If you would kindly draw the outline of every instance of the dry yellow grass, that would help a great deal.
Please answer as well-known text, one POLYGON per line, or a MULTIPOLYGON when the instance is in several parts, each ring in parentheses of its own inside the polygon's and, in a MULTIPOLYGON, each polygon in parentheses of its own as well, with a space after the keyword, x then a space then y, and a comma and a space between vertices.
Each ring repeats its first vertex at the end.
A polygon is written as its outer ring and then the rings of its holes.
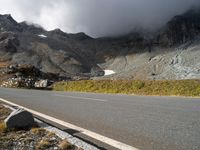
POLYGON ((48 149, 51 145, 51 143, 49 141, 45 140, 41 140, 36 146, 36 150, 43 150, 48 149))
POLYGON ((6 61, 8 62, 1 62, 0 60, 0 68, 4 68, 10 65, 10 62, 6 61))
POLYGON ((42 135, 45 134, 46 130, 41 128, 33 128, 32 127, 31 132, 38 135, 42 135))
POLYGON ((0 122, 0 133, 5 133, 7 130, 6 124, 4 122, 0 122))
POLYGON ((53 89, 59 91, 70 91, 89 92, 102 93, 125 94, 146 95, 154 95, 173 96, 200 96, 200 80, 167 80, 159 81, 147 80, 143 81, 139 80, 119 80, 115 81, 111 80, 87 80, 85 81, 75 81, 61 82, 54 84, 53 89))
POLYGON ((4 119, 6 118, 4 117, 7 117, 11 112, 11 110, 7 108, 5 108, 0 102, 0 110, 1 118, 4 119))
POLYGON ((5 108, 0 102, 0 133, 4 133, 7 132, 7 128, 5 123, 4 120, 11 112, 11 110, 7 108, 5 108))
POLYGON ((58 145, 61 150, 71 150, 75 148, 76 147, 71 144, 65 139, 58 144, 60 145, 58 145))
POLYGON ((48 132, 47 137, 52 138, 50 137, 55 137, 56 135, 56 134, 52 132, 48 132))

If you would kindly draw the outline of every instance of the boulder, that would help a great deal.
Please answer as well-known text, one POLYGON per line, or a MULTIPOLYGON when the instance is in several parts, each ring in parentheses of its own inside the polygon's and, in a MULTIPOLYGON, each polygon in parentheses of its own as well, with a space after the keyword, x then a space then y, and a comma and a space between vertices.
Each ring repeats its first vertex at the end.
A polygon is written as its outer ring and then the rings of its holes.
POLYGON ((34 119, 32 114, 29 112, 22 109, 18 109, 14 111, 5 119, 5 122, 8 129, 25 129, 33 127, 34 123, 34 119))
POLYGON ((48 82, 49 84, 48 80, 41 80, 36 82, 35 83, 35 87, 38 88, 47 88, 48 86, 48 82))

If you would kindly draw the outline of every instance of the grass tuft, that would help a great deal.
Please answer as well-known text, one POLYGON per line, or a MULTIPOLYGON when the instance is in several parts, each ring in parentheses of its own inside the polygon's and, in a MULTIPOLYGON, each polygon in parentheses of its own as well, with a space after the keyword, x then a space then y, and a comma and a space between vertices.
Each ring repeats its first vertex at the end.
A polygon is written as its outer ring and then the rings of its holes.
POLYGON ((51 143, 49 141, 45 140, 41 140, 38 144, 37 143, 36 150, 44 150, 49 148, 50 146, 51 148, 51 143))
POLYGON ((7 128, 5 123, 4 122, 0 122, 0 133, 4 133, 7 132, 7 128))
POLYGON ((32 128, 31 131, 33 134, 42 135, 44 135, 46 131, 45 129, 39 128, 32 128))
POLYGON ((75 149, 75 146, 71 144, 65 139, 59 143, 59 148, 62 150, 70 150, 75 149))

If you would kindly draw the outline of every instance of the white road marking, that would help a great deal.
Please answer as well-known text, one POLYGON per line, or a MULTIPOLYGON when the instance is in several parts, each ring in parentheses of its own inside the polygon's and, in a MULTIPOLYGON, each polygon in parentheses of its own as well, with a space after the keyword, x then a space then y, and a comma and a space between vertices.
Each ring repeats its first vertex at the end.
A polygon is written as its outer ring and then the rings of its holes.
POLYGON ((76 99, 83 100, 84 99, 85 100, 98 101, 102 102, 106 102, 108 101, 103 99, 99 99, 84 97, 71 96, 56 94, 54 94, 54 96, 65 97, 76 99))
POLYGON ((140 150, 136 148, 121 142, 115 140, 104 136, 94 132, 88 130, 74 125, 61 120, 55 118, 44 114, 31 109, 29 109, 20 105, 16 104, 12 102, 10 102, 4 99, 0 98, 0 102, 1 101, 10 105, 19 107, 20 108, 24 108, 22 109, 26 110, 35 115, 46 119, 50 121, 54 122, 71 129, 76 130, 84 134, 97 140, 107 144, 113 147, 117 148, 121 150, 140 150))

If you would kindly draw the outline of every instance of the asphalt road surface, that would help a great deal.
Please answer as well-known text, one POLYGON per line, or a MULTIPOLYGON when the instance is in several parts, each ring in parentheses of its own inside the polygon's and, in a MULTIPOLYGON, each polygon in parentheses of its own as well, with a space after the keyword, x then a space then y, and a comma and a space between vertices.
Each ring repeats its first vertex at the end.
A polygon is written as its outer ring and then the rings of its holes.
POLYGON ((14 89, 8 89, 0 88, 0 98, 2 98, 23 106, 51 116, 97 133, 143 150, 200 150, 200 99, 185 98, 179 97, 159 97, 133 96, 119 95, 97 94, 86 93, 64 92, 45 91, 14 89))

